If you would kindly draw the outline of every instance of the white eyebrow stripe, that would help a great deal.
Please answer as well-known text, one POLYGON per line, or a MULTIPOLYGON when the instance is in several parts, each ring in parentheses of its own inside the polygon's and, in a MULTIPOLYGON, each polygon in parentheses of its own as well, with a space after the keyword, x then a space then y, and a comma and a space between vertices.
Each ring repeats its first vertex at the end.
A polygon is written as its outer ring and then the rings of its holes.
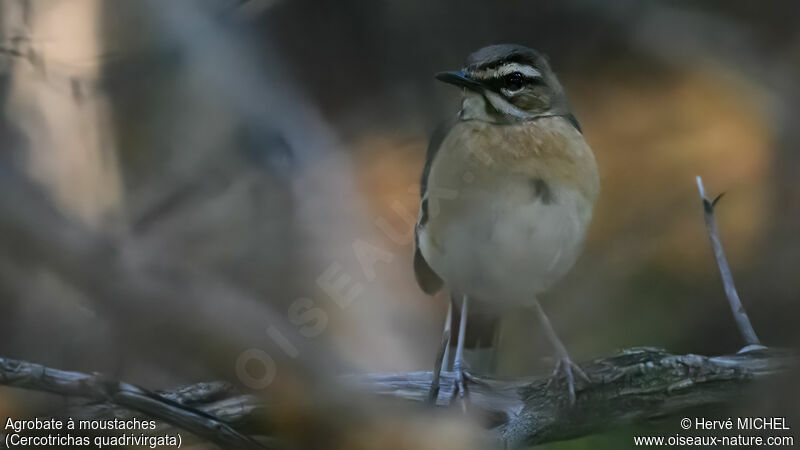
POLYGON ((541 72, 530 66, 518 63, 512 63, 507 63, 495 69, 486 69, 473 72, 472 77, 479 79, 499 78, 514 72, 519 72, 527 77, 534 78, 542 78, 541 72))
POLYGON ((497 72, 498 76, 503 76, 515 72, 519 72, 528 77, 535 78, 541 78, 541 74, 542 73, 530 66, 517 63, 510 63, 500 67, 497 72))

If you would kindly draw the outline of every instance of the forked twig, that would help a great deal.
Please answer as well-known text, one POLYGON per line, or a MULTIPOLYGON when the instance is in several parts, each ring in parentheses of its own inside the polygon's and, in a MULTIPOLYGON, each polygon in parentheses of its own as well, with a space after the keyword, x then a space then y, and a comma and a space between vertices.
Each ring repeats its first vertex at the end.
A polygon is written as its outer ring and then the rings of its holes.
POLYGON ((748 346, 760 346, 761 344, 745 310, 735 287, 733 279, 719 236, 714 214, 714 207, 723 194, 721 194, 712 201, 707 198, 701 177, 697 175, 696 179, 699 192, 703 204, 705 225, 711 244, 714 255, 720 272, 726 295, 729 301, 732 312, 740 332, 748 346))

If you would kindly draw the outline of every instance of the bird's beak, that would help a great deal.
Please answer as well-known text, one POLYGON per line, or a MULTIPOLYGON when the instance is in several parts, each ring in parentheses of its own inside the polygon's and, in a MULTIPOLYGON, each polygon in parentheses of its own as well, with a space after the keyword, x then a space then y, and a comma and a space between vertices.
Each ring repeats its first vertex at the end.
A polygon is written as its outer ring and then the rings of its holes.
POLYGON ((451 71, 447 72, 441 72, 435 75, 437 80, 457 86, 473 90, 478 90, 483 88, 482 84, 470 78, 466 72, 462 71, 451 71))

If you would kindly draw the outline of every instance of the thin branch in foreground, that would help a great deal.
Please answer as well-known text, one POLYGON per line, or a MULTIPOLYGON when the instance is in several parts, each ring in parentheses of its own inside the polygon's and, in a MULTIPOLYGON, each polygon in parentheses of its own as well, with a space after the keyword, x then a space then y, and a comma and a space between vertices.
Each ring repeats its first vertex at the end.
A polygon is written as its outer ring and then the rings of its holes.
MULTIPOLYGON (((198 409, 186 406, 169 398, 124 382, 109 380, 98 374, 91 375, 77 372, 54 369, 37 364, 12 359, 0 358, 0 384, 74 397, 80 397, 102 402, 108 402, 162 421, 183 429, 227 449, 260 450, 266 449, 255 440, 242 434, 216 417, 198 409)), ((192 398, 186 391, 178 391, 173 394, 176 398, 192 398)), ((208 391, 209 384, 205 383, 198 386, 208 391)))
POLYGON ((703 204, 705 225, 722 279, 725 292, 730 304, 731 309, 739 330, 748 345, 760 346, 761 344, 752 325, 736 290, 731 272, 722 246, 714 214, 714 208, 717 202, 722 196, 722 194, 712 201, 707 198, 701 177, 697 175, 696 179, 699 192, 703 204))

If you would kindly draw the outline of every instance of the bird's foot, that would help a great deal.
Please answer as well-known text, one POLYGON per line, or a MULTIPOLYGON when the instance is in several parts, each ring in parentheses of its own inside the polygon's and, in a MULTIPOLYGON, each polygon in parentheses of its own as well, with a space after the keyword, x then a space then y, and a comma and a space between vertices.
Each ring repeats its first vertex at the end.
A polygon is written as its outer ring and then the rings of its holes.
POLYGON ((548 387, 562 372, 566 380, 568 389, 570 406, 574 406, 576 403, 575 374, 577 374, 581 379, 587 383, 592 383, 592 381, 586 373, 582 370, 578 364, 574 363, 566 352, 560 355, 558 361, 550 379, 547 384, 548 387))
POLYGON ((456 363, 453 370, 454 376, 453 392, 451 398, 451 406, 453 401, 457 401, 460 405, 463 412, 466 412, 466 407, 469 400, 469 395, 467 385, 471 377, 469 373, 463 365, 456 363))

